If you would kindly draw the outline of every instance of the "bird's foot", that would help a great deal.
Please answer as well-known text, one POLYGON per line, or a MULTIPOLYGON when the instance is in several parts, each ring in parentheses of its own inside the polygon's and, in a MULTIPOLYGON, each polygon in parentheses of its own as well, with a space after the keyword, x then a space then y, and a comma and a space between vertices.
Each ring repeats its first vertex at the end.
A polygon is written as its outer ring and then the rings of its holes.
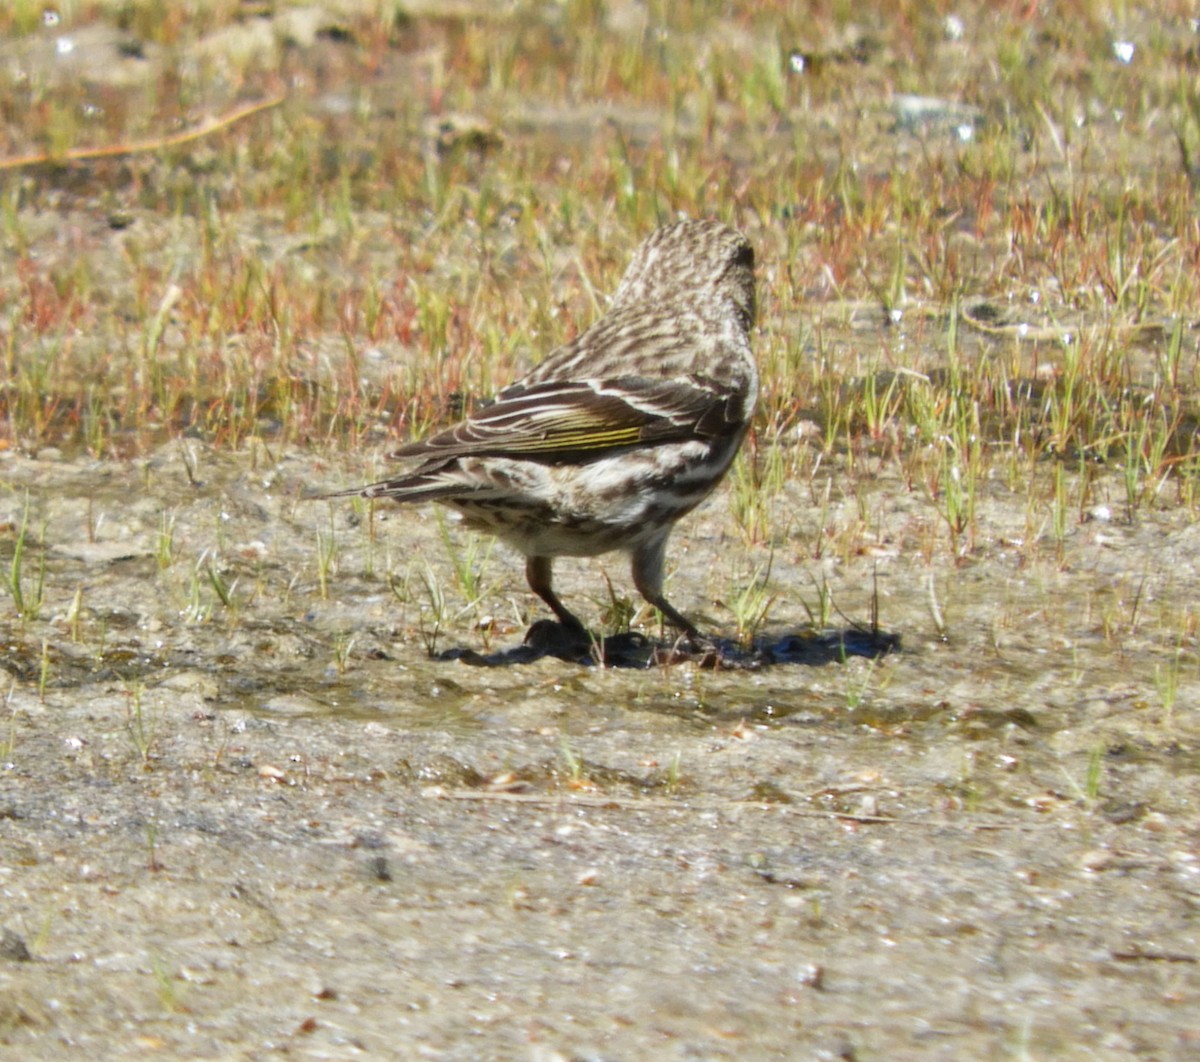
POLYGON ((716 670, 731 666, 732 660, 727 646, 693 629, 680 633, 674 640, 663 645, 656 650, 654 660, 655 664, 665 664, 692 663, 701 668, 716 670))

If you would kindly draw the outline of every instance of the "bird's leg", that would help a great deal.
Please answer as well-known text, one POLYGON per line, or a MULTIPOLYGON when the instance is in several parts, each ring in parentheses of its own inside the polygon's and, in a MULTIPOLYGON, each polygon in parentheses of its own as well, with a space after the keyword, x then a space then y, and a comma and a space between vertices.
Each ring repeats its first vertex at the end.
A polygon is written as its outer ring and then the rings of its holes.
POLYGON ((655 538, 639 546, 632 554, 632 578, 637 589, 647 602, 659 610, 665 619, 680 630, 690 639, 699 642, 706 641, 696 627, 667 601, 663 591, 665 546, 669 532, 668 528, 655 538))
POLYGON ((552 561, 550 557, 542 556, 530 556, 526 563, 526 575, 529 586, 552 610, 564 628, 569 632, 587 638, 587 632, 580 620, 564 606, 552 589, 552 561))

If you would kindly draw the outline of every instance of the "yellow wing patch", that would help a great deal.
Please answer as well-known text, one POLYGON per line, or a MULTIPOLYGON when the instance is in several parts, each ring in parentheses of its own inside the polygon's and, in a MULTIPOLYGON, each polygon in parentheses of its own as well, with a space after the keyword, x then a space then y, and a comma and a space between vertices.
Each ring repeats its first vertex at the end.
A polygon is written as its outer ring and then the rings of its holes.
POLYGON ((630 427, 565 430, 549 430, 537 436, 506 440, 505 449, 509 451, 531 453, 606 449, 635 444, 641 439, 641 429, 635 425, 630 427))

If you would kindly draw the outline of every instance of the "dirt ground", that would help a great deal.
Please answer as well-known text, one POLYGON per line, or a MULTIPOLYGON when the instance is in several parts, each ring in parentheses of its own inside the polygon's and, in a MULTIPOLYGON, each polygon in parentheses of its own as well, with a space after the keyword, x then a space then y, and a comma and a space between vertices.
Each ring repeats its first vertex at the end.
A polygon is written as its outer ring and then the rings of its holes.
MULTIPOLYGON (((3 646, 9 681, 2 795, 5 1043, 15 1058, 58 1058, 67 1049, 99 1057, 355 1057, 713 1058, 756 1057, 1185 1057, 1197 1044, 1196 729, 1185 694, 1170 721, 1148 693, 1137 654, 1113 660, 1087 611, 1134 570, 1145 610, 1197 590, 1195 526, 1186 520, 1085 528, 1072 543, 1066 567, 1023 572, 999 546, 938 590, 951 637, 942 642, 928 613, 928 569, 904 547, 916 500, 883 482, 873 512, 891 550, 828 573, 838 599, 861 610, 877 582, 882 626, 902 639, 886 657, 713 673, 687 665, 645 670, 587 668, 553 659, 495 669, 429 658, 421 643, 395 637, 402 602, 376 578, 335 575, 328 600, 312 602, 312 545, 332 503, 299 500, 307 485, 348 476, 304 454, 283 455, 268 469, 242 456, 172 446, 134 466, 4 455, 6 481, 30 489, 34 525, 47 529, 47 621, 3 646), (153 560, 166 504, 179 550, 197 556, 219 537, 245 569, 233 594, 245 603, 190 622, 187 582, 153 560), (85 597, 78 642, 63 637, 76 587, 85 597)), ((683 607, 703 612, 729 547, 721 497, 679 534, 672 591, 683 607)), ((805 630, 805 565, 776 560, 770 639, 805 630)), ((445 575, 445 550, 432 521, 395 511, 380 535, 445 575)), ((340 514, 341 571, 358 571, 367 534, 340 514)), ((596 592, 595 563, 564 564, 564 593, 596 592)), ((499 555, 491 562, 505 594, 522 599, 519 564, 499 555)), ((1004 500, 988 508, 988 527, 1005 521, 1004 500)))
MULTIPOLYGON (((363 509, 307 496, 370 480, 391 440, 373 436, 356 453, 258 436, 166 432, 131 454, 35 445, 0 451, 0 1058, 324 1059, 1180 1059, 1200 1056, 1200 753, 1194 605, 1200 595, 1200 532, 1194 507, 1163 497, 1132 512, 1122 469, 1071 464, 1063 488, 1090 501, 1056 532, 1046 516, 1055 480, 1041 465, 1019 484, 997 474, 978 484, 970 548, 951 548, 944 513, 887 452, 821 446, 814 432, 765 441, 817 454, 765 504, 765 537, 739 531, 733 483, 679 527, 669 551, 671 602, 721 639, 734 666, 600 667, 519 653, 525 626, 545 613, 525 588, 520 559, 438 522, 434 510, 363 509), (745 592, 762 581, 772 603, 737 647, 745 592)), ((7 257, 0 277, 94 254, 95 290, 136 338, 161 306, 161 291, 104 290, 138 256, 120 241, 131 223, 145 258, 172 262, 205 236, 186 210, 131 222, 104 193, 83 208, 64 190, 59 211, 29 210, 6 191, 7 257)), ((882 347, 918 366, 937 359, 941 330, 842 309, 825 319, 821 355, 853 362, 882 347)), ((354 248, 313 246, 269 214, 244 221, 265 256, 291 254, 335 274, 360 246, 395 238, 412 219, 353 213, 354 248)), ((559 562, 555 584, 568 604, 597 629, 632 590, 624 559, 559 562)), ((764 300, 760 347, 816 346, 799 309, 764 300)), ((581 124, 528 107, 526 134, 572 142, 581 124)), ((1010 349, 1009 334, 962 340, 970 358, 1010 349)), ((796 122, 811 121, 813 149, 840 118, 796 107, 796 122)), ((76 349, 141 347, 124 334, 77 337, 76 349)), ((622 115, 633 142, 669 117, 622 115)), ((472 244, 444 218, 429 228, 455 250, 472 244)), ((312 47, 337 55, 345 40, 323 23, 312 47)), ((258 22, 246 20, 219 47, 249 47, 258 22)), ((311 344, 314 362, 346 347, 341 334, 311 344)), ((1184 361, 1195 374, 1196 340, 1189 324, 1184 361)), ((777 279, 792 265, 767 259, 760 268, 777 279)), ((539 249, 516 243, 513 259, 535 260, 539 249)), ((330 90, 319 103, 331 113, 346 102, 330 90)), ((365 139, 382 112, 363 107, 365 139)), ((142 70, 127 48, 115 70, 142 70)), ((615 23, 641 6, 611 4, 615 23)), ((212 171, 201 147, 192 177, 212 171)))

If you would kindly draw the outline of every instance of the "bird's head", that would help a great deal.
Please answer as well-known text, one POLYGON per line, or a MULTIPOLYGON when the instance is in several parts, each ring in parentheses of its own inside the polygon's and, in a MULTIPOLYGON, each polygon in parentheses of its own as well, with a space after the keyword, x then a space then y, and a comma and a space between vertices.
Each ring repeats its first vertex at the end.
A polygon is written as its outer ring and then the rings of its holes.
POLYGON ((639 246, 614 295, 613 309, 640 303, 656 304, 664 308, 678 306, 701 314, 719 317, 733 313, 747 331, 754 325, 756 302, 753 247, 741 233, 715 220, 685 220, 659 228, 639 246))

